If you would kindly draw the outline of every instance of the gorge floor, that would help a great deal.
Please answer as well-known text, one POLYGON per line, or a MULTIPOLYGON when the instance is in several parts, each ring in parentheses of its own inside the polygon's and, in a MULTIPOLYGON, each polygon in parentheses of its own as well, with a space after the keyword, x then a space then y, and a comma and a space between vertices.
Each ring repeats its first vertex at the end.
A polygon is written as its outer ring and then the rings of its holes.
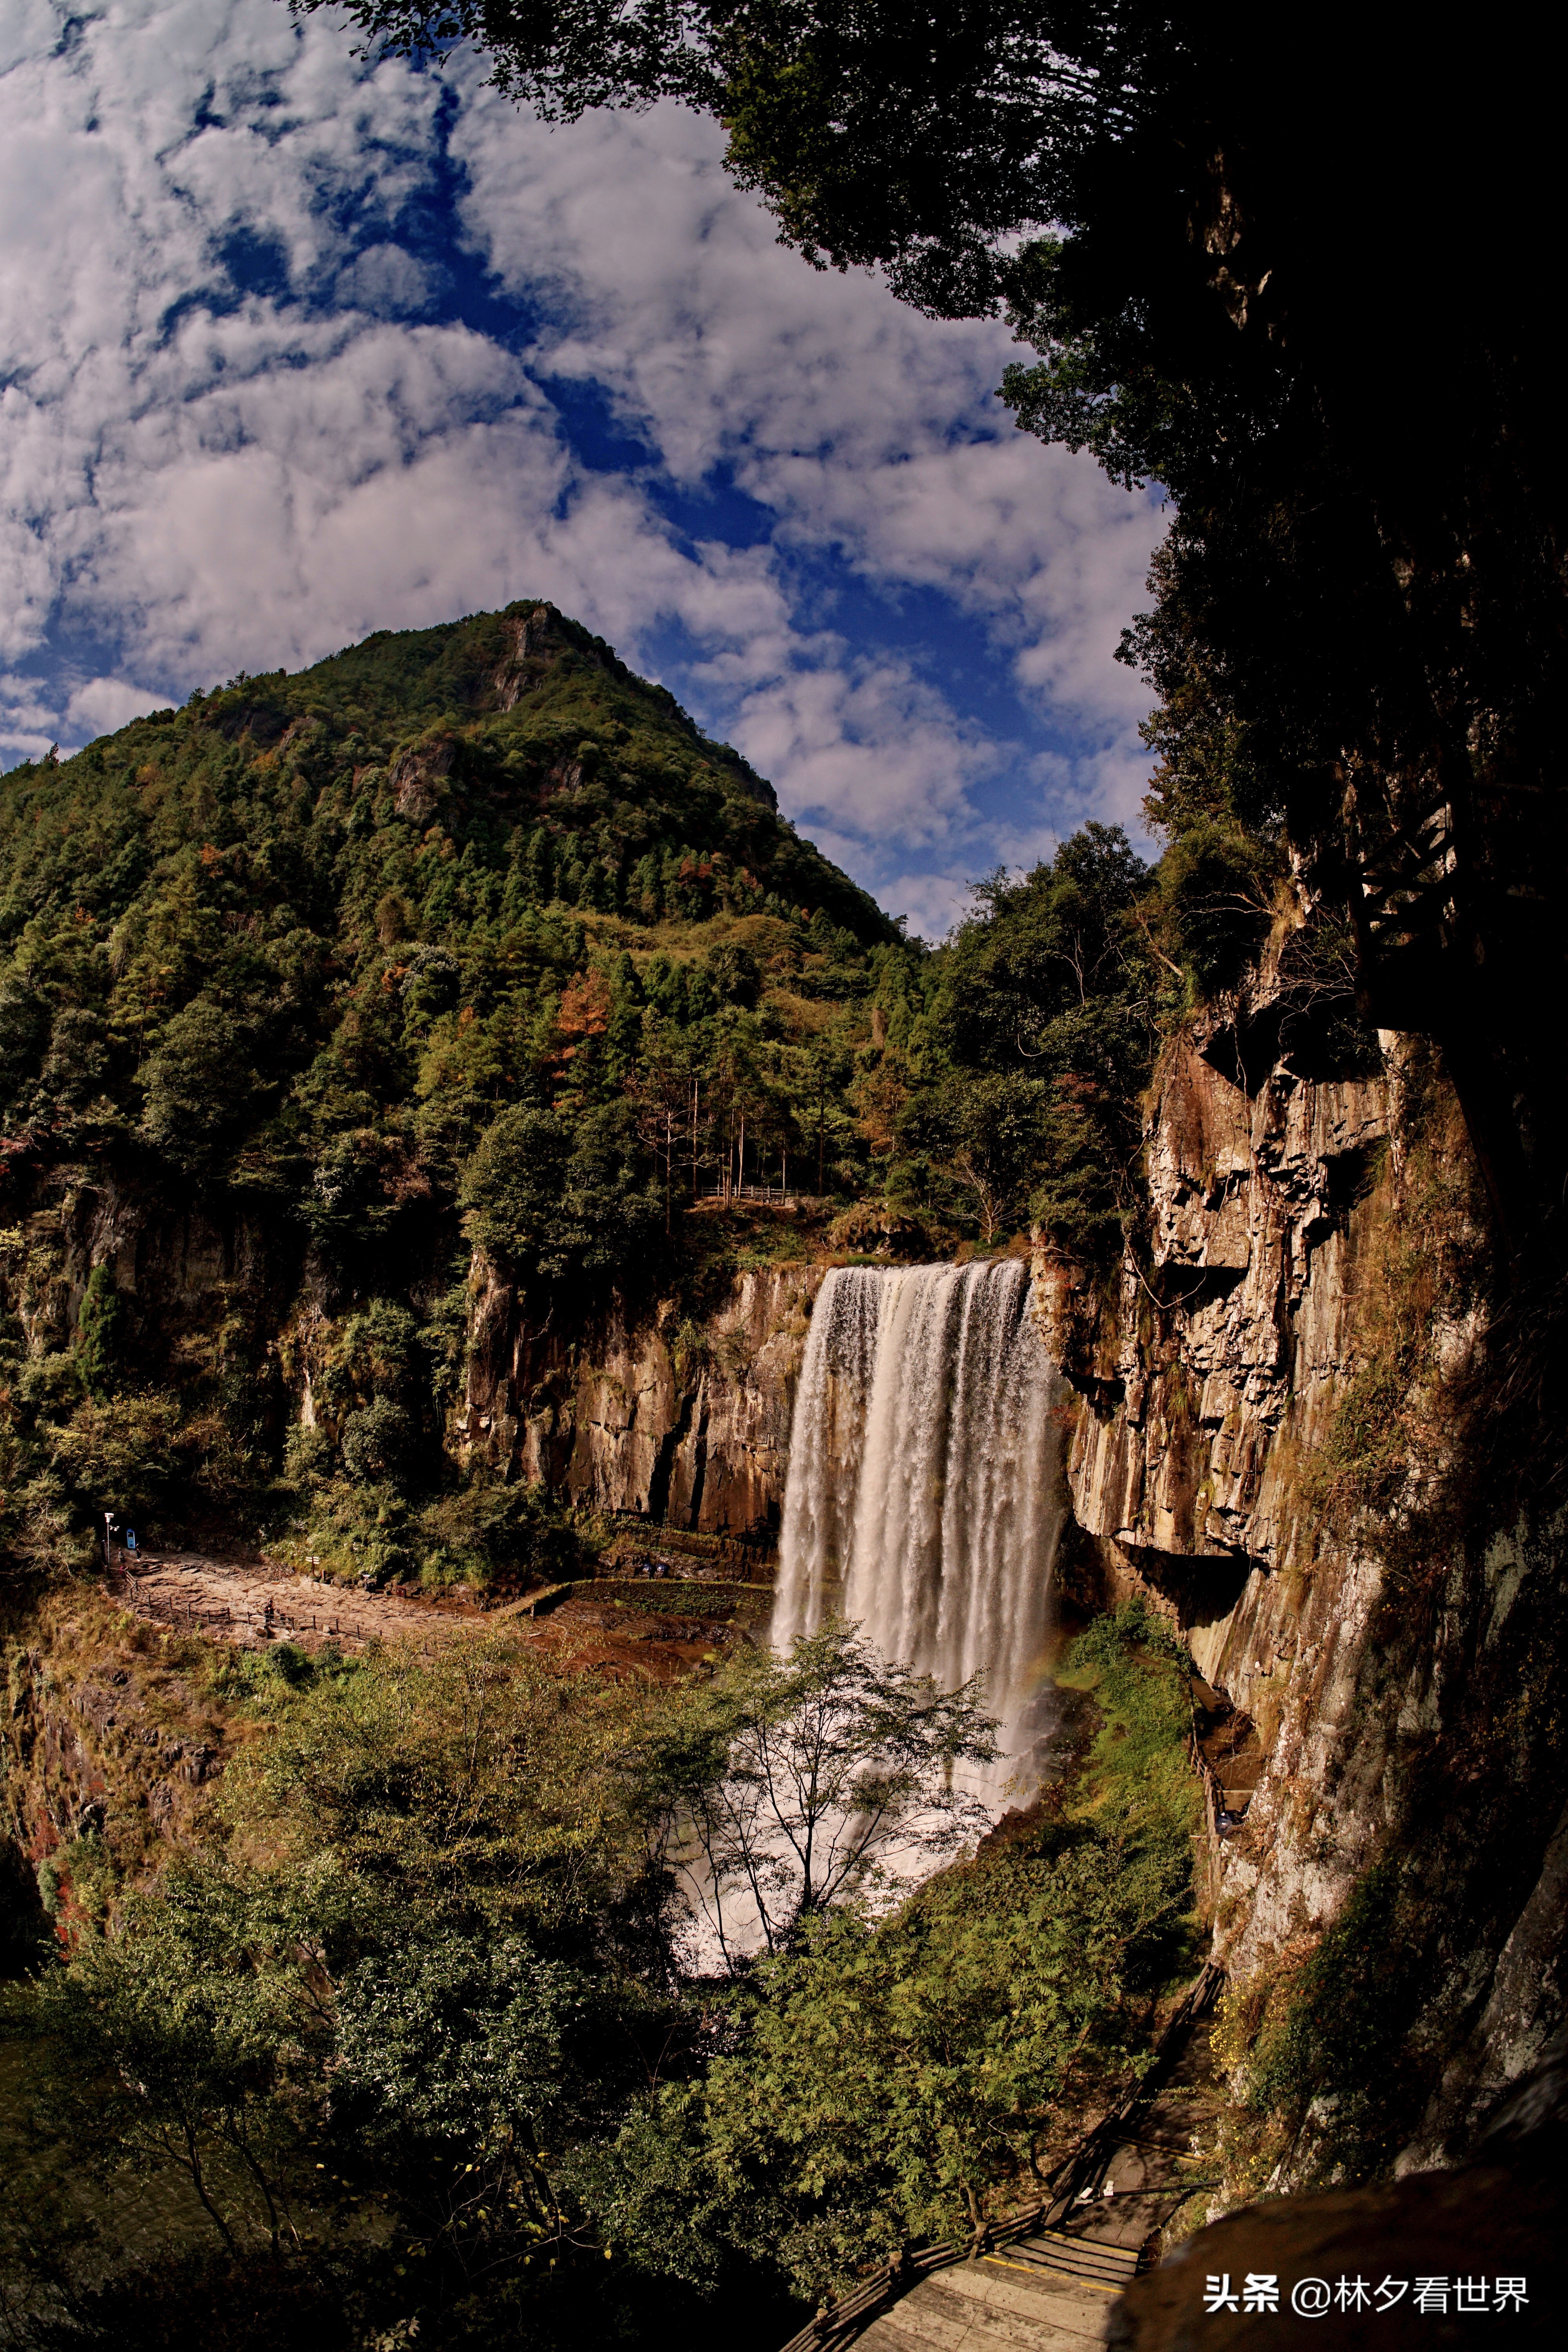
MULTIPOLYGON (((714 1658, 737 1636, 730 1601, 715 1594, 715 1614, 700 1618, 688 1608, 660 1612, 656 1595, 629 1576, 586 1579, 489 1606, 452 1596, 428 1598, 360 1590, 297 1574, 263 1558, 226 1558, 184 1550, 142 1555, 134 1570, 128 1564, 106 1580, 109 1596, 135 1615, 217 1642, 255 1648, 286 1642, 311 1653, 331 1643, 352 1654, 374 1642, 409 1643, 429 1655, 454 1640, 505 1631, 548 1653, 564 1670, 596 1670, 666 1683, 714 1658), (617 1583, 628 1588, 626 1601, 614 1591, 617 1583)), ((757 1587, 757 1599, 766 1606, 766 1588, 757 1587)))

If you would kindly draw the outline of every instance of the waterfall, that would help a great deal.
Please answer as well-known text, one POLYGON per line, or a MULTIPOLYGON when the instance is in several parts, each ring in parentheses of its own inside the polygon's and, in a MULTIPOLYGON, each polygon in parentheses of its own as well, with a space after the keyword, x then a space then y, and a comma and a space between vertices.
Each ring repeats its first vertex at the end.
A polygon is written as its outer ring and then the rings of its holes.
POLYGON ((988 1794, 1026 1794, 1036 1780, 1029 1753, 1038 1733, 1047 1581, 1062 1517, 1058 1433, 1049 1414, 1055 1379, 1032 1321, 1026 1269, 1011 1261, 892 1270, 837 1268, 827 1275, 814 1312, 795 1402, 772 1640, 781 1649, 836 1612, 858 1623, 884 1654, 910 1663, 948 1689, 983 1672, 987 1709, 1000 1718, 1005 1761, 989 1778, 988 1794))

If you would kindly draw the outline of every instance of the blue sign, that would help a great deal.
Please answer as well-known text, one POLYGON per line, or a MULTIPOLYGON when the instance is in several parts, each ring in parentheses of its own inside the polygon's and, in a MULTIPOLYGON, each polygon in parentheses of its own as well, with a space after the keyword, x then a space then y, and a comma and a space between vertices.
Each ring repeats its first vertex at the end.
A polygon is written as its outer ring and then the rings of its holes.
POLYGON ((128 1550, 134 1551, 137 1548, 137 1538, 134 1529, 127 1528, 125 1536, 125 1547, 128 1550))

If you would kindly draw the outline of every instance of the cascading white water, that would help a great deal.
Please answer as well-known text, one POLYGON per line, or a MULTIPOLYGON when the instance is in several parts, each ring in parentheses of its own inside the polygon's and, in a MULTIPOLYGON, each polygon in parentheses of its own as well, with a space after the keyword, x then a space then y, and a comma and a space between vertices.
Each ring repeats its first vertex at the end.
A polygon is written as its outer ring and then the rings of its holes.
POLYGON ((986 1794, 1026 1796, 1037 1780, 1029 1751, 1044 1726, 1037 1720, 1049 1573, 1062 1517, 1058 1435, 1050 1412, 1055 1379, 1033 1324, 1026 1269, 1013 1261, 883 1271, 841 1267, 827 1275, 813 1315, 795 1404, 772 1640, 780 1650, 835 1612, 859 1624, 885 1655, 911 1664, 948 1689, 983 1673, 987 1710, 1000 1718, 1004 1762, 987 1777, 986 1794))

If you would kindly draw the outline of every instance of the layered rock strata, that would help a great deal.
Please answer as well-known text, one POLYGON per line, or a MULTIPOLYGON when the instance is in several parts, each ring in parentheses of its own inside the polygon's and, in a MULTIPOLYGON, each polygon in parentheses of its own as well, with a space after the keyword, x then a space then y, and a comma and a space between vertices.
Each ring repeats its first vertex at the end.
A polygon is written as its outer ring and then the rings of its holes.
POLYGON ((481 1259, 475 1265, 466 1389, 448 1435, 460 1460, 486 1462, 506 1475, 542 1480, 576 1500, 709 1533, 776 1528, 782 1512, 795 1392, 812 1302, 826 1270, 821 1264, 773 1265, 737 1273, 697 1323, 668 1300, 637 1320, 618 1303, 574 1330, 522 1315, 514 1294, 481 1259))
MULTIPOLYGON (((1178 1626, 1203 1675, 1234 1702, 1250 1749, 1244 1822, 1216 1853, 1213 1948, 1239 1986, 1290 1977, 1378 1863, 1397 1874, 1405 1924, 1387 1967, 1408 1977, 1405 2167, 1456 2160, 1499 2094, 1536 2063, 1561 2018, 1565 1768, 1550 1729, 1563 1664, 1561 1520, 1489 1488, 1470 1406, 1490 1379, 1483 1309, 1451 1266, 1486 1255, 1487 1237, 1458 1108, 1419 1044, 1385 1035, 1381 1072, 1327 1076, 1280 1046, 1266 985, 1237 1007, 1196 1024, 1166 1050, 1152 1091, 1146 1135, 1152 1271, 1127 1258, 1108 1287, 1047 1250, 1036 1255, 1037 1301, 1044 1342, 1079 1394, 1068 1465, 1083 1599, 1102 1601, 1142 1591, 1178 1626), (1394 1288, 1424 1281, 1422 1360, 1391 1372, 1394 1288), (1361 1474, 1389 1440, 1394 1399, 1402 1393, 1400 1442, 1381 1485, 1361 1474), (1438 1235, 1449 1265, 1422 1268, 1415 1230, 1438 1235)), ((1295 2177, 1311 2177, 1309 2132, 1295 2177)))

